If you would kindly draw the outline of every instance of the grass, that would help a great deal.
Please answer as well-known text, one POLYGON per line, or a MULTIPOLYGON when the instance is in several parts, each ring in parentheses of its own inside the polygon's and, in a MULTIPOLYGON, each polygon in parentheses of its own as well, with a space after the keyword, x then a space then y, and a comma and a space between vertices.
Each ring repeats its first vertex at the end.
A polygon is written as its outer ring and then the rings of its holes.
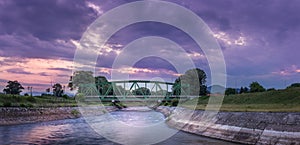
MULTIPOLYGON (((250 93, 233 95, 225 96, 222 105, 220 109, 222 111, 248 111, 271 112, 300 112, 300 87, 296 88, 291 88, 283 90, 276 90, 258 93, 250 93)), ((48 96, 38 96, 34 97, 26 96, 12 95, 8 95, 0 94, 0 107, 74 107, 78 105, 74 98, 67 98, 48 96)), ((207 103, 210 97, 208 96, 199 97, 198 100, 192 100, 188 101, 183 104, 184 107, 192 108, 191 104, 196 101, 198 103, 195 109, 205 110, 207 106, 207 103)), ((145 106, 145 103, 155 104, 155 102, 124 102, 124 105, 129 106, 145 106)), ((98 102, 92 102, 86 102, 92 105, 99 105, 98 102)), ((169 102, 169 105, 176 105, 176 101, 172 102, 169 102)), ((110 105, 110 102, 101 102, 105 105, 110 105)))
POLYGON ((11 95, 0 94, 0 107, 70 107, 77 106, 77 105, 76 101, 72 98, 67 98, 48 96, 37 96, 33 97, 29 96, 11 95))
MULTIPOLYGON (((291 88, 283 90, 276 90, 264 92, 256 93, 251 93, 232 95, 225 96, 222 105, 220 109, 222 111, 243 111, 243 112, 247 111, 272 112, 300 112, 300 87, 296 88, 291 88)), ((202 110, 206 109, 207 105, 207 103, 210 97, 208 96, 203 96, 205 97, 200 97, 198 100, 198 104, 196 108, 197 109, 202 110)), ((191 107, 188 102, 184 105, 190 109, 191 107)), ((197 101, 195 100, 190 100, 193 101, 197 101)))

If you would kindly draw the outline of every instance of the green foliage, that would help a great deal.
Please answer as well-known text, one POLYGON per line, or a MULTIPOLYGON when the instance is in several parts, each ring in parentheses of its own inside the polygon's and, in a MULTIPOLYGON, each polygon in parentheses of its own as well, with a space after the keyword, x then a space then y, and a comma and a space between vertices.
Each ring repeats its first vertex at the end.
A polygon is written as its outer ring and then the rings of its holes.
POLYGON ((180 95, 181 93, 181 79, 179 76, 175 81, 173 87, 172 85, 172 89, 173 95, 180 95))
POLYGON ((63 94, 65 95, 62 95, 62 98, 66 99, 70 99, 70 98, 67 94, 63 94))
POLYGON ((177 106, 179 102, 179 99, 172 99, 171 104, 169 105, 173 106, 177 106))
POLYGON ((77 71, 72 74, 74 75, 70 77, 70 81, 68 85, 68 87, 72 90, 76 88, 78 88, 78 92, 80 93, 84 91, 85 90, 81 89, 80 88, 81 85, 92 84, 95 82, 95 78, 93 77, 93 73, 90 71, 77 71))
POLYGON ((3 107, 11 107, 12 105, 12 103, 10 102, 4 102, 3 105, 3 107))
POLYGON ((228 95, 237 94, 237 92, 235 88, 227 88, 225 92, 225 95, 228 95))
POLYGON ((286 88, 293 88, 300 87, 300 83, 294 83, 289 86, 286 88))
POLYGON ((7 93, 5 94, 10 94, 19 95, 22 91, 22 89, 24 89, 22 85, 17 81, 16 80, 14 81, 10 81, 6 82, 9 84, 6 86, 7 87, 3 89, 3 92, 7 93))
POLYGON ((95 77, 95 82, 97 90, 98 90, 101 95, 105 95, 106 92, 109 95, 113 95, 114 91, 113 93, 113 88, 111 82, 107 82, 109 81, 105 78, 107 77, 102 76, 99 76, 95 77))
POLYGON ((25 105, 27 106, 26 107, 30 108, 34 107, 33 104, 29 103, 25 105))
MULTIPOLYGON (((69 99, 59 98, 51 96, 35 96, 37 97, 26 96, 14 95, 0 94, 0 104, 3 104, 0 106, 4 106, 5 103, 9 103, 11 104, 10 107, 14 107, 13 106, 17 107, 19 106, 24 107, 24 105, 27 107, 34 107, 32 106, 39 107, 57 107, 58 105, 63 106, 76 106, 76 101, 73 99, 69 99)), ((8 106, 7 104, 6 106, 8 106)))
POLYGON ((26 105, 22 103, 21 102, 20 107, 26 107, 26 105))
POLYGON ((273 88, 269 88, 269 89, 266 90, 268 91, 275 91, 277 89, 273 88))
POLYGON ((253 92, 251 93, 256 92, 263 92, 267 90, 261 85, 257 82, 252 82, 250 85, 250 92, 253 92))
POLYGON ((247 93, 249 92, 249 88, 245 87, 241 87, 240 90, 239 94, 240 92, 240 94, 247 93))
POLYGON ((170 106, 170 103, 166 101, 163 105, 166 106, 170 106))
POLYGON ((133 94, 136 95, 151 95, 151 94, 149 89, 144 87, 141 87, 137 89, 132 91, 133 94))
MULTIPOLYGON (((268 91, 262 92, 248 93, 231 95, 225 96, 223 101, 223 105, 226 104, 234 104, 238 105, 253 104, 290 104, 288 105, 295 104, 300 104, 300 88, 293 88, 289 89, 281 90, 268 91)), ((207 104, 208 101, 210 97, 208 96, 203 96, 205 97, 200 97, 198 100, 198 104, 207 104)))
POLYGON ((18 106, 22 107, 26 107, 31 108, 33 107, 33 104, 29 103, 26 104, 22 103, 18 106))
POLYGON ((80 113, 78 110, 75 109, 74 108, 71 112, 72 115, 76 117, 79 117, 80 113))
POLYGON ((63 88, 61 84, 57 83, 52 86, 53 90, 53 95, 57 97, 62 97, 63 93, 63 88))
POLYGON ((176 79, 172 88, 173 94, 175 95, 179 95, 181 94, 181 90, 183 90, 190 93, 190 95, 206 95, 207 93, 207 89, 205 85, 207 76, 206 77, 206 73, 202 70, 198 68, 194 68, 196 69, 191 69, 185 72, 185 74, 176 79), (187 84, 189 86, 184 87, 183 84, 187 84))

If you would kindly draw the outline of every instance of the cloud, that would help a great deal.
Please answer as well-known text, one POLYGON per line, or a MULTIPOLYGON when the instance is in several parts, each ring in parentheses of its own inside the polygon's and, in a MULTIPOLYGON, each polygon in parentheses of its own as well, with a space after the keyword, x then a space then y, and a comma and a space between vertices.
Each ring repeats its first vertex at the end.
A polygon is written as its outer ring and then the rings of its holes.
POLYGON ((37 84, 35 85, 38 86, 38 84, 47 84, 52 80, 53 82, 64 83, 68 83, 69 79, 69 77, 72 73, 71 70, 73 63, 72 61, 64 60, 52 59, 48 59, 26 58, 17 58, 5 57, 1 57, 2 60, 6 60, 6 64, 5 65, 1 65, 0 72, 0 79, 11 80, 17 80, 23 83, 37 84))
MULTIPOLYGON (((1 0, 0 5, 0 79, 17 79, 30 84, 37 82, 41 84, 47 84, 51 80, 64 82, 69 80, 68 75, 71 71, 74 54, 82 34, 93 21, 107 11, 129 1, 114 1, 50 0, 43 1, 33 0, 22 1, 16 0, 1 0)), ((243 79, 245 85, 252 79, 261 79, 269 84, 273 81, 275 88, 280 79, 287 77, 294 81, 300 81, 298 75, 300 71, 299 55, 300 51, 298 41, 300 28, 299 1, 291 0, 287 3, 279 0, 252 0, 239 2, 232 0, 225 1, 213 0, 189 1, 171 0, 193 11, 205 21, 212 30, 217 40, 221 44, 227 66, 227 71, 230 77, 243 79)), ((169 39, 180 45, 194 61, 197 67, 205 69, 209 75, 209 65, 204 54, 199 46, 186 34, 180 30, 169 25, 153 22, 144 22, 128 26, 121 30, 111 37, 105 46, 93 53, 99 54, 97 66, 102 74, 109 75, 111 66, 115 57, 121 54, 124 46, 138 38, 148 36, 161 36, 169 39)), ((164 77, 175 76, 176 70, 171 64, 161 59, 153 58, 145 58, 133 66, 127 68, 123 71, 138 77, 152 77, 159 76, 164 77)), ((161 54, 175 56, 179 61, 183 54, 177 54, 168 50, 168 48, 161 48, 161 54)), ((164 12, 165 10, 157 10, 164 12)))
POLYGON ((26 75, 31 74, 33 73, 25 71, 21 68, 10 68, 12 69, 7 69, 6 72, 11 73, 17 74, 21 74, 26 75))
POLYGON ((26 2, 15 0, 10 1, 0 5, 0 20, 1 24, 0 30, 0 34, 16 34, 20 35, 25 34, 31 34, 35 37, 41 40, 52 40, 61 39, 68 40, 73 39, 78 40, 86 28, 95 18, 96 14, 88 8, 84 1, 78 0, 67 1, 63 0, 52 0, 48 1, 27 0, 26 2))
POLYGON ((154 69, 150 68, 142 68, 136 67, 124 66, 120 68, 107 68, 103 67, 97 68, 98 72, 98 74, 108 76, 106 77, 110 77, 111 74, 113 70, 117 73, 126 74, 131 75, 135 77, 146 76, 148 75, 148 77, 161 75, 167 77, 177 77, 181 75, 175 71, 170 70, 168 69, 158 68, 154 69))
POLYGON ((300 67, 299 67, 295 65, 292 65, 286 68, 282 69, 281 70, 272 72, 273 74, 281 76, 289 76, 296 75, 298 74, 299 76, 300 72, 300 67))
POLYGON ((98 15, 103 14, 103 12, 100 7, 101 6, 98 6, 91 2, 86 1, 87 7, 92 8, 97 14, 98 15))
POLYGON ((13 34, 14 35, 9 35, 5 34, 7 35, 0 35, 0 40, 1 48, 2 52, 6 52, 1 55, 1 56, 10 57, 10 56, 14 57, 35 58, 62 58, 69 59, 73 58, 75 47, 69 41, 59 40, 53 41, 55 42, 41 40, 31 35, 27 35, 21 36, 13 34))

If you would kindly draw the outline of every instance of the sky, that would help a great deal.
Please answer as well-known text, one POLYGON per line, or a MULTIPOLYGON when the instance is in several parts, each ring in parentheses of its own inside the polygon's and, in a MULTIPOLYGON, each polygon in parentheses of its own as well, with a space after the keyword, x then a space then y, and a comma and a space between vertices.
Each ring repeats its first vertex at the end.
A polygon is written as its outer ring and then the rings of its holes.
MULTIPOLYGON (((257 81, 267 88, 284 88, 292 83, 300 82, 300 63, 299 58, 300 50, 299 46, 300 34, 300 0, 289 0, 285 1, 279 0, 222 0, 189 0, 185 1, 175 0, 170 0, 170 2, 180 5, 190 10, 203 19, 212 31, 215 38, 221 46, 226 66, 227 76, 227 87, 235 87, 248 86, 252 81, 257 81)), ((0 92, 4 88, 8 80, 17 80, 25 87, 32 86, 34 91, 42 92, 53 83, 67 84, 72 73, 74 54, 83 34, 96 19, 112 9, 132 1, 118 0, 114 1, 94 0, 28 0, 24 1, 18 0, 0 0, 0 92)), ((155 22, 142 22, 127 26, 114 34, 108 41, 98 54, 95 75, 103 75, 110 79, 112 65, 116 57, 122 53, 122 49, 131 42, 141 37, 150 36, 159 36, 172 40, 182 47, 198 68, 204 69, 208 76, 207 85, 210 85, 210 69, 205 55, 201 49, 186 33, 175 27, 166 24, 155 22)), ((132 66, 125 67, 117 70, 121 73, 129 74, 131 79, 153 79, 158 78, 165 81, 172 82, 180 75, 171 63, 161 58, 155 57, 148 57, 141 60, 132 66)), ((166 48, 161 49, 167 54, 173 54, 166 48)), ((167 8, 157 11, 168 12, 167 8)))

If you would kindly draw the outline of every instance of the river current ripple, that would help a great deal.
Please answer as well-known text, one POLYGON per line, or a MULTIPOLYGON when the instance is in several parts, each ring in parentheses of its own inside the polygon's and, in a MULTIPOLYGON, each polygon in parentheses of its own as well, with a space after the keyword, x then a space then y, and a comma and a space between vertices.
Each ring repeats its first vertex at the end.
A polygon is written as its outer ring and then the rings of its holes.
MULTIPOLYGON (((30 124, 14 125, 10 126, 0 126, 0 145, 21 144, 65 144, 67 145, 84 144, 114 145, 117 144, 101 136, 94 131, 86 122, 84 118, 79 118, 75 119, 70 119, 53 121, 36 123, 30 124)), ((160 113, 152 111, 144 111, 142 112, 134 110, 135 111, 126 110, 128 111, 116 111, 110 113, 113 117, 125 123, 134 124, 140 126, 159 122, 164 120, 164 116, 160 113)), ((157 144, 165 145, 184 145, 188 144, 197 145, 229 145, 234 143, 226 142, 209 138, 199 136, 179 131, 175 135, 168 139, 157 144)), ((127 138, 135 139, 136 134, 131 131, 126 131, 118 134, 118 138, 123 138, 125 142, 127 138)), ((165 127, 171 130, 166 124, 162 127, 165 127)))

